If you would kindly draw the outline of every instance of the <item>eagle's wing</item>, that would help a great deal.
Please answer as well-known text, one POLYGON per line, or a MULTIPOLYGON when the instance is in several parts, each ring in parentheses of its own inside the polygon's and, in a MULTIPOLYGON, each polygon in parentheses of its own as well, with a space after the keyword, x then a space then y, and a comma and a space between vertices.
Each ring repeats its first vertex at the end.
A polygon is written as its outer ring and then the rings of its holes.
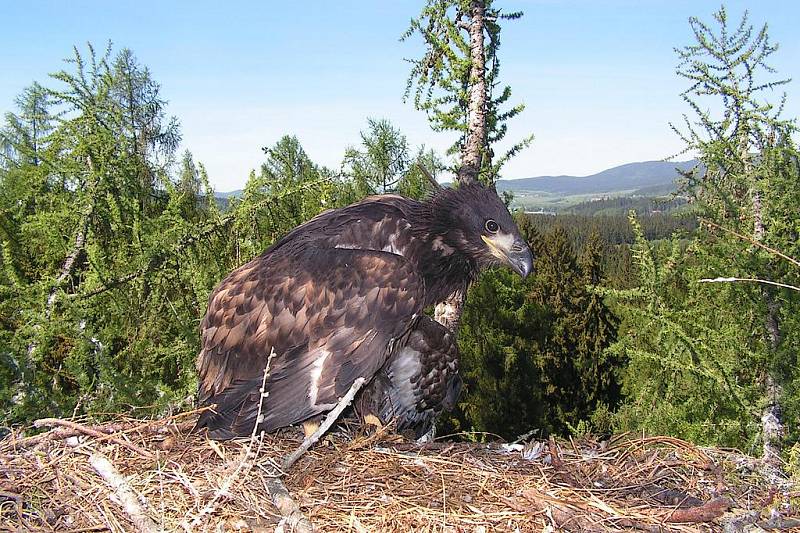
POLYGON ((204 412, 197 425, 208 427, 212 438, 226 438, 251 434, 256 420, 264 369, 271 350, 276 354, 271 363, 260 428, 268 431, 302 421, 332 408, 358 377, 370 379, 386 360, 392 340, 402 335, 422 308, 424 297, 423 281, 409 261, 398 255, 380 251, 307 247, 294 251, 280 251, 260 257, 231 274, 220 286, 212 297, 202 327, 202 347, 198 360, 200 405, 216 404, 215 410, 204 412))
POLYGON ((360 396, 355 405, 356 411, 363 417, 370 414, 377 416, 384 425, 394 420, 397 431, 413 430, 418 439, 430 430, 437 416, 444 410, 452 410, 455 406, 462 384, 459 374, 459 351, 452 331, 430 318, 423 315, 415 321, 409 333, 393 346, 393 350, 386 362, 360 396))

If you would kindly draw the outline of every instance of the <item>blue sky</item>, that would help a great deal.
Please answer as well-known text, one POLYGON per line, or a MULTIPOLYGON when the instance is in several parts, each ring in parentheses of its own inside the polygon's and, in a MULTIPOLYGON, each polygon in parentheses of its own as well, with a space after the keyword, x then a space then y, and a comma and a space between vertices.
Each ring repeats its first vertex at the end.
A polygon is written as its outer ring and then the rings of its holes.
MULTIPOLYGON (((117 48, 130 47, 141 62, 149 67, 169 102, 168 112, 181 120, 184 143, 207 167, 217 190, 241 189, 250 170, 263 161, 262 146, 271 145, 283 134, 296 134, 313 160, 338 169, 346 146, 356 143, 368 117, 387 118, 405 133, 413 147, 423 143, 444 152, 452 138, 430 131, 424 115, 402 100, 408 69, 404 58, 418 55, 419 41, 400 43, 398 38, 423 5, 421 1, 206 2, 96 1, 2 1, 2 5, 0 112, 12 111, 15 96, 33 81, 52 85, 46 74, 59 70, 73 47, 91 41, 99 49, 110 39, 117 48)), ((523 10, 524 18, 504 24, 501 54, 503 81, 513 86, 513 102, 524 102, 528 109, 510 125, 509 140, 534 133, 534 145, 507 165, 503 173, 508 179, 547 174, 587 175, 626 162, 664 158, 682 148, 667 123, 680 121, 686 108, 678 95, 687 85, 673 73, 677 62, 673 47, 691 44, 690 15, 709 21, 719 2, 672 0, 534 0, 496 1, 506 11, 523 10)), ((782 45, 772 62, 782 76, 796 79, 788 87, 787 116, 800 116, 800 37, 795 27, 800 19, 800 1, 727 1, 732 19, 748 8, 754 24, 768 23, 772 40, 782 45)))

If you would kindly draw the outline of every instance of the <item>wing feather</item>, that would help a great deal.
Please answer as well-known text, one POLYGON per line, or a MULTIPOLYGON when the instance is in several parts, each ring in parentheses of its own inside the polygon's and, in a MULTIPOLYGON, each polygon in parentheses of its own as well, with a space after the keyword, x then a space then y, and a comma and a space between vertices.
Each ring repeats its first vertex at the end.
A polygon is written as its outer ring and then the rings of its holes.
POLYGON ((202 405, 216 404, 215 410, 205 412, 198 424, 208 427, 214 438, 251 434, 257 413, 264 368, 271 349, 275 350, 267 388, 269 395, 264 404, 262 429, 268 431, 298 422, 330 409, 360 375, 370 379, 386 360, 390 341, 402 335, 409 327, 414 315, 421 312, 424 299, 423 281, 411 263, 401 256, 383 251, 305 247, 294 250, 290 247, 257 258, 226 278, 211 297, 208 311, 202 325, 202 348, 197 363, 200 379, 199 398, 202 405))

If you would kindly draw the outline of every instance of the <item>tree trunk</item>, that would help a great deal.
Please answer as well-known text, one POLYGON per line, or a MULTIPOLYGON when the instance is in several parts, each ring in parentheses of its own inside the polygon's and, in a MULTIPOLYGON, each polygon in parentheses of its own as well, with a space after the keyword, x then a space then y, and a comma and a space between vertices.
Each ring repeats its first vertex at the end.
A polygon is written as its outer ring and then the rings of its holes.
MULTIPOLYGON (((487 124, 486 120, 487 96, 484 41, 485 19, 485 4, 483 0, 473 0, 470 5, 469 22, 465 27, 469 33, 471 66, 470 71, 467 130, 465 142, 462 152, 462 159, 457 178, 460 185, 478 182, 478 177, 487 140, 487 124)), ((457 334, 466 296, 466 288, 455 292, 435 307, 434 319, 457 334)))
POLYGON ((486 111, 487 105, 487 95, 484 42, 485 16, 485 3, 481 0, 473 0, 470 5, 470 21, 468 25, 471 66, 470 70, 467 132, 464 146, 462 152, 462 165, 460 169, 458 178, 461 183, 477 182, 481 166, 483 153, 486 146, 487 136, 486 111))
MULTIPOLYGON (((761 416, 762 427, 763 449, 762 460, 774 467, 780 468, 781 462, 780 454, 782 446, 781 442, 784 432, 780 402, 782 387, 774 379, 769 370, 764 384, 768 402, 761 416)), ((763 288, 761 293, 767 305, 766 327, 771 355, 776 354, 780 341, 780 335, 778 315, 779 305, 775 300, 769 288, 763 288)))
MULTIPOLYGON (((89 223, 94 211, 96 178, 94 166, 91 156, 87 156, 90 184, 88 190, 89 199, 79 222, 73 248, 68 252, 45 302, 44 321, 49 323, 58 297, 58 292, 72 274, 77 260, 85 248, 85 242, 89 227, 89 223)), ((29 370, 34 368, 33 358, 39 346, 38 333, 41 329, 41 323, 35 326, 36 335, 28 346, 27 351, 29 370)))
MULTIPOLYGON (((469 22, 466 26, 470 40, 470 57, 471 63, 469 83, 468 117, 466 138, 462 153, 462 159, 457 178, 460 185, 477 183, 487 139, 486 111, 487 105, 487 96, 484 39, 485 19, 485 3, 481 0, 473 0, 470 5, 469 22)), ((463 289, 455 292, 435 307, 434 319, 457 334, 467 291, 463 289)))
MULTIPOLYGON (((784 427, 782 422, 780 400, 782 388, 775 380, 768 369, 764 384, 764 389, 768 402, 762 413, 761 417, 763 446, 762 459, 766 465, 780 469, 781 461, 780 454, 782 446, 781 441, 784 434, 784 427)), ((749 192, 753 211, 753 232, 752 237, 755 242, 760 243, 764 240, 765 230, 763 215, 763 205, 761 192, 758 188, 759 179, 750 160, 750 154, 745 140, 740 145, 740 156, 744 163, 744 170, 751 183, 749 192)), ((765 328, 768 336, 769 354, 774 358, 780 342, 779 311, 779 304, 773 297, 769 288, 762 288, 761 294, 766 306, 765 328)))

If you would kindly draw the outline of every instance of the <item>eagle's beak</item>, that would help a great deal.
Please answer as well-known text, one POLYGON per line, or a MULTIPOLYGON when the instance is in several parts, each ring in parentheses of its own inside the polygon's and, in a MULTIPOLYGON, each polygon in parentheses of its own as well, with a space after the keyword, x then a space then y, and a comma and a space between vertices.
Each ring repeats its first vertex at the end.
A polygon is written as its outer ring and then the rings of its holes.
POLYGON ((492 254, 500 260, 508 265, 524 279, 531 272, 533 260, 531 251, 527 244, 524 240, 518 237, 516 238, 509 234, 501 234, 494 238, 481 236, 482 240, 488 245, 492 254))
POLYGON ((532 269, 533 263, 532 253, 528 245, 521 239, 516 239, 507 255, 506 259, 510 267, 524 279, 528 276, 532 269))

